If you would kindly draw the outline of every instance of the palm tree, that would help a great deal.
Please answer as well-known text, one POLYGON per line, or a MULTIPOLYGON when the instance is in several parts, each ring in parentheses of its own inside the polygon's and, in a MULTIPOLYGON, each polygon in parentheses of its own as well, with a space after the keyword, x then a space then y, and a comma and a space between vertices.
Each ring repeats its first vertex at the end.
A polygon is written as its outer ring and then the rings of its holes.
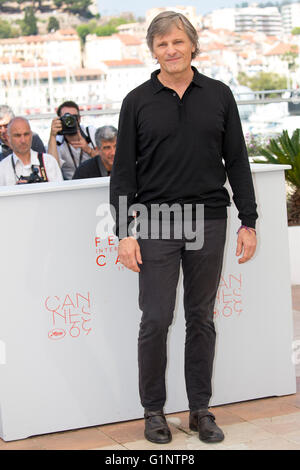
MULTIPOLYGON (((288 226, 296 225, 300 225, 300 129, 296 129, 293 133, 291 139, 285 129, 278 138, 270 140, 269 144, 264 148, 260 148, 260 154, 265 157, 268 163, 289 165, 293 168, 285 171, 286 179, 290 184, 292 188, 292 194, 288 198, 287 204, 288 220, 288 226)), ((256 160, 255 158, 254 163, 266 163, 261 160, 256 160)))

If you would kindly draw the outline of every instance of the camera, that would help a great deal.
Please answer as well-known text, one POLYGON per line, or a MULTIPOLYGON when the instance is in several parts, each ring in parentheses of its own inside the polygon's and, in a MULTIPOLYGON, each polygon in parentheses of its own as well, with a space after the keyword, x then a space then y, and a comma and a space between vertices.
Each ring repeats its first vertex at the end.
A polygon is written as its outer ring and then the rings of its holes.
POLYGON ((60 118, 62 125, 62 131, 57 134, 61 135, 73 135, 77 133, 78 127, 78 117, 77 115, 73 115, 69 113, 65 113, 64 115, 60 117, 60 118))
POLYGON ((33 165, 32 166, 32 173, 28 176, 21 176, 18 184, 22 184, 37 183, 44 182, 44 180, 39 174, 39 166, 33 165))

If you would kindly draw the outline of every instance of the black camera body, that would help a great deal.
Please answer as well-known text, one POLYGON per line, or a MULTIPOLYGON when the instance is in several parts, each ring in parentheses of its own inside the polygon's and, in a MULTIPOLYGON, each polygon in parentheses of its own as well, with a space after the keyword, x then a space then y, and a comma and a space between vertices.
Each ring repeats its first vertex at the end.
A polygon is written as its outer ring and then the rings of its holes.
POLYGON ((44 182, 44 180, 39 174, 39 166, 35 165, 32 165, 32 173, 28 176, 21 176, 18 184, 27 184, 44 182))
POLYGON ((77 115, 73 115, 69 113, 65 113, 64 115, 60 117, 60 118, 62 125, 62 130, 57 134, 62 135, 73 135, 77 133, 78 129, 78 117, 77 115))

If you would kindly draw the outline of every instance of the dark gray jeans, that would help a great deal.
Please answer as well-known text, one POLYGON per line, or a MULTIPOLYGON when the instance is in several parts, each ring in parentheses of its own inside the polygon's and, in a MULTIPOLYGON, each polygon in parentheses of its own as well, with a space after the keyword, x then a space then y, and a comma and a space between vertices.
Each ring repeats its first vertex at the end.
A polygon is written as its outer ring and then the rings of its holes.
POLYGON ((186 327, 185 356, 185 379, 190 411, 208 407, 212 392, 211 383, 216 334, 214 325, 213 310, 222 268, 224 248, 226 235, 226 219, 205 220, 204 229, 204 243, 201 250, 185 250, 185 239, 163 240, 139 239, 143 263, 139 276, 139 304, 142 311, 138 343, 139 385, 141 402, 143 407, 153 411, 163 409, 166 399, 165 376, 167 360, 167 341, 168 329, 173 319, 180 265, 182 262, 184 294, 184 303, 186 327))

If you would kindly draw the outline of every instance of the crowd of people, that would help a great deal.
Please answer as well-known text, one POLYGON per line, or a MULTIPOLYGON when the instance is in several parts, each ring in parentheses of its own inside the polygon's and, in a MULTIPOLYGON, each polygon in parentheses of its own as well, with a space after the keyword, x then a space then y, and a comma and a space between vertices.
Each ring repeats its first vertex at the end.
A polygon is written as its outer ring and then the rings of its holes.
POLYGON ((84 126, 81 122, 80 110, 78 104, 72 101, 66 101, 57 108, 57 116, 52 120, 49 141, 46 147, 37 133, 32 132, 29 121, 25 118, 20 116, 15 116, 13 111, 8 105, 0 105, 0 186, 44 182, 49 182, 76 179, 92 178, 110 176, 116 150, 117 130, 114 126, 108 125, 97 128, 93 126, 84 126))

